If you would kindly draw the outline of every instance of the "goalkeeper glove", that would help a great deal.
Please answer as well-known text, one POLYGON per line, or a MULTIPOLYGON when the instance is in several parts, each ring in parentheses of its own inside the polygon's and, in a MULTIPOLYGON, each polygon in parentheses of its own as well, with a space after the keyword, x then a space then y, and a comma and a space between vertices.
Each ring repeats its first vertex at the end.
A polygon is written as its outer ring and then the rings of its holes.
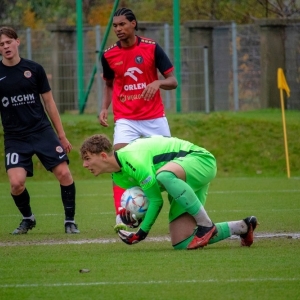
POLYGON ((119 230, 118 234, 122 241, 127 244, 130 245, 135 244, 143 240, 147 237, 148 233, 143 231, 144 230, 140 229, 135 233, 134 232, 130 232, 123 230, 119 230))
POLYGON ((140 224, 142 221, 142 219, 136 219, 131 215, 130 211, 129 211, 124 208, 118 210, 120 211, 118 212, 123 223, 127 225, 131 228, 137 228, 140 224))

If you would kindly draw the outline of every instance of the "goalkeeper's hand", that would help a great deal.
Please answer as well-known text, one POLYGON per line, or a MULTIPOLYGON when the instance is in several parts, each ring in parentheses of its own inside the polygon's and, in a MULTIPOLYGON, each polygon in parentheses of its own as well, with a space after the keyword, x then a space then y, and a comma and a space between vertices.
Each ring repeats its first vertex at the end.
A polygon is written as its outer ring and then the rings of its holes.
POLYGON ((130 245, 135 244, 145 239, 148 234, 141 229, 139 229, 136 233, 133 232, 129 232, 124 230, 119 230, 118 234, 122 241, 127 244, 130 245))
POLYGON ((118 212, 122 221, 125 225, 127 225, 131 228, 137 228, 140 224, 142 221, 142 219, 138 219, 134 218, 135 217, 131 215, 130 211, 129 211, 124 208, 119 208, 119 212, 118 212))

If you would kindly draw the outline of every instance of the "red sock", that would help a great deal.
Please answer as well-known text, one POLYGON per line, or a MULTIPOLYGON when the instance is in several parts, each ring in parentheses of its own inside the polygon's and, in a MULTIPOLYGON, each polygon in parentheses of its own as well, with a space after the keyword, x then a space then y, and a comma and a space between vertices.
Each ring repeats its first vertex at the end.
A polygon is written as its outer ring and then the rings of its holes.
POLYGON ((118 208, 121 207, 121 197, 125 190, 125 189, 122 188, 118 186, 113 183, 113 192, 114 202, 116 213, 117 216, 118 214, 118 208))

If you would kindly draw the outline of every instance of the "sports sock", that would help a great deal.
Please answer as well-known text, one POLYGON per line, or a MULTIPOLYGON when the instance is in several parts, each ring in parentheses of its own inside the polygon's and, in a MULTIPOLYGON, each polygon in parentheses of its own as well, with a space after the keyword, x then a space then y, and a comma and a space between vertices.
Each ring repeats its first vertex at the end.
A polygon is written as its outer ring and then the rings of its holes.
POLYGON ((245 221, 241 220, 239 221, 234 221, 228 222, 229 228, 232 236, 233 235, 239 235, 247 233, 248 229, 248 227, 245 221))
POLYGON ((29 220, 33 221, 35 220, 35 216, 33 214, 29 217, 23 217, 23 219, 31 219, 29 220))
POLYGON ((185 208, 186 212, 193 216, 195 218, 197 225, 208 227, 212 226, 212 223, 205 210, 203 206, 191 187, 184 181, 178 178, 177 178, 175 174, 169 171, 161 171, 156 177, 159 182, 164 186, 166 190, 174 199, 178 203, 185 208))
POLYGON ((72 221, 74 220, 75 212, 75 198, 76 194, 75 183, 73 182, 72 184, 68 186, 64 186, 60 185, 61 191, 61 197, 63 204, 65 212, 65 220, 68 221, 72 221))
POLYGON ((66 220, 65 219, 64 224, 68 223, 72 223, 75 224, 75 220, 66 220))
POLYGON ((215 227, 216 226, 218 231, 217 235, 213 237, 213 238, 209 240, 209 244, 212 244, 218 242, 227 238, 231 236, 230 230, 229 227, 228 222, 223 222, 221 223, 215 223, 215 227))
POLYGON ((26 188, 25 188, 23 192, 21 194, 17 195, 15 195, 11 194, 12 198, 13 198, 16 205, 23 217, 28 218, 32 216, 32 213, 30 205, 30 196, 26 188))
POLYGON ((118 210, 120 206, 121 208, 121 198, 125 190, 125 189, 122 188, 118 186, 114 183, 113 184, 113 191, 114 203, 115 207, 116 215, 118 215, 118 210))

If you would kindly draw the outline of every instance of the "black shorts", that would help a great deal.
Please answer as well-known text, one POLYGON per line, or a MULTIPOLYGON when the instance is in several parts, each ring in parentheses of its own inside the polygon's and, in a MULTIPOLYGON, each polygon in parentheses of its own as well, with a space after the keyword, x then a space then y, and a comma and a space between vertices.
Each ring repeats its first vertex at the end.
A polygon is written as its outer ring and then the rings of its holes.
POLYGON ((6 171, 11 168, 21 167, 25 169, 28 177, 33 177, 33 163, 32 158, 35 153, 43 165, 48 171, 52 171, 52 169, 61 163, 65 161, 69 164, 69 160, 56 134, 52 128, 48 128, 40 132, 34 133, 25 137, 6 137, 4 142, 5 148, 5 163, 6 171))

